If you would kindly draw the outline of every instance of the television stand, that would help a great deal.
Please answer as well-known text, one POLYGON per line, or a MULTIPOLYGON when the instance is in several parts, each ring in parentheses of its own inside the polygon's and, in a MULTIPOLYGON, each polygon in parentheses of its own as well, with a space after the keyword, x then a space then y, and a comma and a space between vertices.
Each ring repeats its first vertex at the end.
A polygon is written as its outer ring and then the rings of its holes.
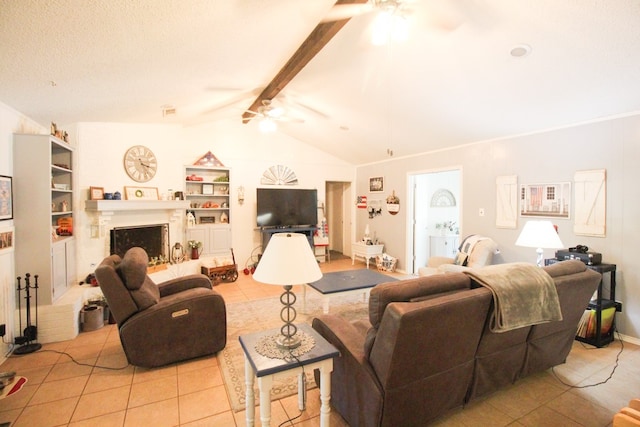
POLYGON ((313 237, 316 230, 317 230, 317 226, 300 227, 295 226, 291 227, 269 227, 261 228, 260 230, 262 237, 262 252, 264 253, 268 243, 273 234, 282 233, 298 233, 306 235, 312 250, 315 254, 314 240, 313 237))

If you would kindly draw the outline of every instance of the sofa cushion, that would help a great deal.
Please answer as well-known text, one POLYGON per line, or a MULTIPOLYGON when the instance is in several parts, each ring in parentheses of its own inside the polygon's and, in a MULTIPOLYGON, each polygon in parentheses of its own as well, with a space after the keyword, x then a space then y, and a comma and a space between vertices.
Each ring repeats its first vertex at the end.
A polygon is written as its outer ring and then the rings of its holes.
POLYGON ((131 295, 139 310, 145 309, 159 302, 160 296, 159 290, 155 283, 147 276, 148 257, 146 253, 142 248, 134 247, 127 251, 117 269, 119 274, 125 285, 130 291, 131 295))
POLYGON ((369 320, 373 328, 377 329, 388 304, 395 302, 409 302, 415 299, 457 290, 469 289, 471 281, 467 275, 460 273, 452 273, 444 275, 427 276, 404 280, 399 282, 392 282, 378 285, 373 288, 370 293, 369 304, 369 320))

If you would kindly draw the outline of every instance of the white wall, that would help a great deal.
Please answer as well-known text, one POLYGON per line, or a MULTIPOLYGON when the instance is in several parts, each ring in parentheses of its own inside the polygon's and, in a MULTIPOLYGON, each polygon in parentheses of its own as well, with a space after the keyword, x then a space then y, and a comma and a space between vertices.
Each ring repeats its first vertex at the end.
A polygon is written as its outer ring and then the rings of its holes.
MULTIPOLYGON (((623 303, 623 311, 617 318, 618 328, 622 334, 639 340, 640 334, 640 260, 635 247, 640 240, 640 201, 636 184, 640 181, 640 169, 637 164, 640 157, 640 114, 524 136, 473 144, 468 146, 358 167, 356 194, 368 194, 368 177, 385 175, 385 197, 393 189, 402 201, 407 199, 407 173, 412 172, 462 165, 463 234, 480 233, 493 237, 501 249, 498 262, 535 261, 535 251, 513 246, 525 221, 520 218, 516 229, 499 229, 495 227, 496 209, 496 176, 517 175, 519 184, 527 184, 572 181, 575 171, 605 168, 607 172, 607 237, 593 237, 577 236, 573 234, 573 218, 553 221, 558 225, 561 239, 567 247, 584 244, 594 251, 602 253, 604 262, 618 264, 616 299, 623 303), (485 208, 485 217, 478 216, 479 208, 485 208)), ((373 220, 367 220, 365 211, 357 210, 357 235, 361 235, 367 221, 386 245, 385 251, 399 258, 398 269, 406 268, 404 256, 406 245, 407 227, 406 216, 385 214, 373 220)), ((545 258, 554 257, 554 250, 545 250, 545 258)))
MULTIPOLYGON (((261 186, 260 181, 263 172, 272 165, 285 165, 294 171, 298 178, 298 188, 317 188, 320 202, 325 202, 325 181, 345 181, 350 182, 355 180, 355 167, 342 160, 312 148, 279 132, 265 135, 259 132, 253 124, 243 125, 239 120, 194 127, 184 128, 172 125, 156 125, 109 123, 81 123, 76 125, 78 148, 79 191, 76 206, 80 207, 75 226, 79 249, 78 260, 79 277, 84 277, 105 255, 108 250, 108 237, 97 239, 91 238, 90 226, 96 217, 84 211, 84 202, 88 197, 88 187, 93 186, 104 187, 105 191, 112 192, 118 190, 123 193, 123 186, 134 185, 158 187, 160 192, 183 189, 184 178, 183 165, 190 165, 210 150, 223 164, 231 169, 231 211, 232 244, 238 266, 241 271, 255 249, 261 245, 261 237, 256 228, 256 188, 261 186), (127 147, 139 144, 149 147, 158 157, 158 172, 152 180, 143 184, 138 184, 129 179, 123 168, 123 157, 127 147), (237 189, 240 185, 245 187, 245 199, 243 205, 237 202, 237 189)), ((183 233, 184 224, 171 224, 171 243, 178 241, 185 243, 183 233)), ((141 214, 127 220, 142 221, 154 214, 141 214)), ((117 213, 109 227, 121 220, 117 213)))
MULTIPOLYGON (((4 104, 0 103, 0 175, 13 176, 13 133, 41 133, 47 131, 31 120, 4 104)), ((22 273, 15 272, 14 253, 9 250, 5 250, 0 255, 0 324, 5 324, 7 333, 3 340, 10 343, 13 339, 14 323, 13 315, 16 305, 15 301, 16 277, 22 273)), ((1 364, 10 346, 0 343, 0 362, 1 364)), ((13 220, 0 221, 0 230, 14 227, 13 220)), ((14 245, 19 245, 20 242, 14 241, 14 245)))

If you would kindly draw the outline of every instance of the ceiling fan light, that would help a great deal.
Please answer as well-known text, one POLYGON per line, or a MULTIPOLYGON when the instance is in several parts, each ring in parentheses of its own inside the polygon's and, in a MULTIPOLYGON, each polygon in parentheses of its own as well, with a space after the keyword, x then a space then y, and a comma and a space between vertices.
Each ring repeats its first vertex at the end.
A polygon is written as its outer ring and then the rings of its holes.
POLYGON ((277 129, 277 125, 275 121, 268 117, 264 117, 266 118, 261 119, 259 123, 259 127, 260 131, 264 133, 268 133, 275 132, 277 129))
POLYGON ((372 25, 372 44, 377 46, 386 45, 390 42, 404 42, 408 40, 409 36, 409 23, 407 18, 395 8, 385 8, 378 13, 372 25))

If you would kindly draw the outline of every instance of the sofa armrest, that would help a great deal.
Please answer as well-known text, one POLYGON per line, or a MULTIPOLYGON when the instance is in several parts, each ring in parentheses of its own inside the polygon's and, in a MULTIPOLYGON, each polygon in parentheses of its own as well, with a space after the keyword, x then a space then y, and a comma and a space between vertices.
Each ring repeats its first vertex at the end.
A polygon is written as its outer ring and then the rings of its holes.
POLYGON ((471 270, 471 268, 465 266, 453 264, 442 264, 438 269, 442 272, 446 273, 459 272, 464 272, 470 270, 471 270))
POLYGON ((316 330, 339 350, 341 354, 345 351, 352 355, 352 356, 361 363, 364 359, 364 344, 366 335, 363 335, 361 331, 354 325, 342 318, 334 315, 322 315, 313 319, 312 323, 312 327, 316 330))
POLYGON ((323 315, 313 318, 312 327, 339 350, 340 356, 334 359, 334 367, 331 377, 331 403, 347 422, 350 425, 376 425, 382 417, 383 399, 383 393, 381 385, 364 353, 365 336, 362 329, 337 316, 329 315, 323 315))
POLYGON ((189 289, 198 288, 203 288, 212 289, 212 285, 210 280, 207 276, 200 274, 193 274, 169 280, 158 284, 161 298, 189 289))
POLYGON ((437 268, 441 266, 441 265, 450 264, 454 264, 455 260, 454 258, 445 257, 439 256, 434 256, 429 258, 427 265, 428 267, 437 268))

